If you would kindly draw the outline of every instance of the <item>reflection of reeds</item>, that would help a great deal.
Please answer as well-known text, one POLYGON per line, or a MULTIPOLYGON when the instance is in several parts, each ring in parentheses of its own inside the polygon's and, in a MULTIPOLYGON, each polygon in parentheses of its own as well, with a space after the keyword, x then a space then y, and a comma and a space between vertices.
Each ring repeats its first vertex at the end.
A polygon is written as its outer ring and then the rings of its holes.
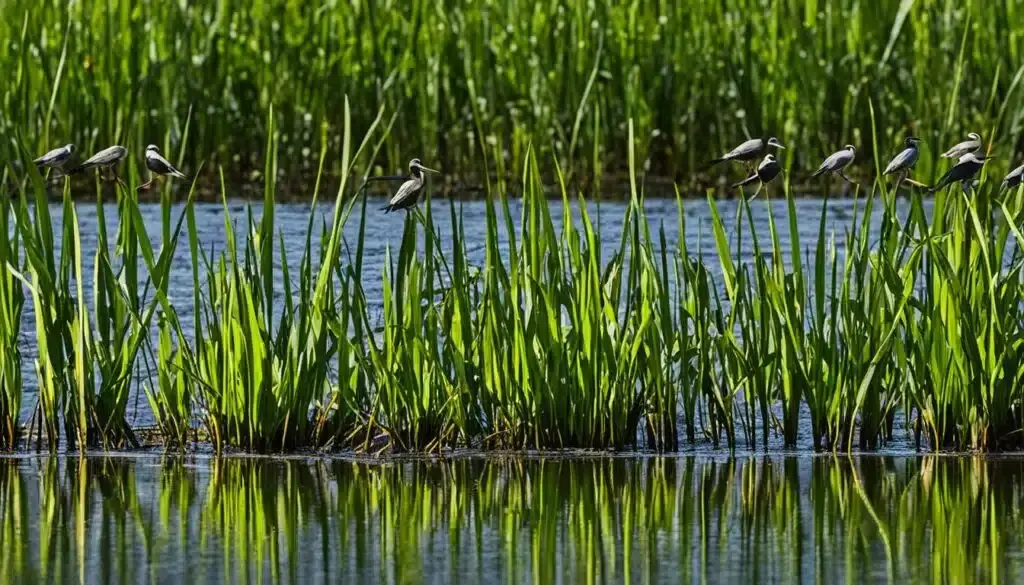
POLYGON ((510 459, 375 463, 281 461, 231 458, 190 463, 109 458, 41 462, 0 459, 0 567, 10 583, 85 581, 120 582, 171 579, 300 584, 322 573, 347 580, 389 583, 419 582, 427 577, 452 582, 603 582, 681 580, 685 582, 853 582, 967 583, 1012 581, 1024 568, 1015 554, 1024 544, 1024 518, 1016 508, 1024 489, 1024 467, 1019 461, 946 458, 755 458, 731 460, 585 459, 510 459))

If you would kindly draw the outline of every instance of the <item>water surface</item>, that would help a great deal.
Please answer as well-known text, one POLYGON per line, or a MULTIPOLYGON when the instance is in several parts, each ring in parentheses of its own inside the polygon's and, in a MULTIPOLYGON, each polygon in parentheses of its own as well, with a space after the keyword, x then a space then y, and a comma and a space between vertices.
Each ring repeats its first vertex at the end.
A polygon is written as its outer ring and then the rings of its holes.
POLYGON ((768 456, 606 457, 473 457, 447 461, 353 461, 349 460, 130 456, 107 455, 82 458, 19 457, 0 460, 0 572, 4 583, 259 583, 276 584, 357 583, 411 584, 418 583, 775 583, 816 584, 851 583, 1024 583, 1024 458, 768 456))

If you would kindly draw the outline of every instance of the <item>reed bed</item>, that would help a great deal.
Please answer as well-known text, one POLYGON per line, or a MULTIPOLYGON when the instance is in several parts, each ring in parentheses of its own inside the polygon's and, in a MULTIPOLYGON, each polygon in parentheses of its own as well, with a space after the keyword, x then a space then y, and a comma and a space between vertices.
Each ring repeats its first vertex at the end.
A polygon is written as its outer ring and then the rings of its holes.
MULTIPOLYGON (((131 396, 144 392, 167 446, 186 447, 200 428, 213 446, 268 452, 315 448, 430 452, 465 446, 487 449, 595 448, 673 451, 696 441, 735 447, 801 446, 834 450, 877 449, 904 426, 924 448, 999 451, 1022 447, 1024 248, 1024 192, 1002 192, 985 176, 971 197, 954 188, 938 193, 928 214, 919 191, 912 191, 908 213, 897 214, 894 194, 881 182, 859 196, 841 254, 823 218, 813 241, 801 241, 793 192, 788 183, 774 200, 739 203, 736 233, 727 233, 715 197, 707 196, 716 254, 706 258, 687 249, 682 197, 678 199, 678 239, 646 218, 636 159, 629 156, 631 188, 619 240, 608 243, 582 197, 576 206, 563 180, 555 204, 546 197, 538 154, 526 152, 518 218, 500 190, 487 201, 483 264, 473 265, 459 205, 449 202, 450 233, 442 238, 429 201, 406 215, 403 238, 382 265, 383 313, 368 305, 363 287, 365 231, 349 242, 341 234, 346 223, 374 220, 362 191, 342 177, 330 222, 317 226, 311 211, 302 258, 288 258, 275 219, 279 134, 269 113, 262 212, 233 217, 221 182, 226 249, 206 250, 197 231, 191 195, 175 217, 170 195, 163 195, 159 246, 143 226, 134 177, 114 191, 117 232, 111 238, 101 226, 95 250, 83 250, 77 209, 94 204, 103 227, 109 188, 97 182, 95 203, 74 201, 66 184, 59 229, 50 219, 43 182, 34 172, 21 180, 21 196, 3 207, 5 271, 2 315, 19 316, 24 293, 34 308, 38 400, 28 427, 51 447, 130 447, 139 443, 125 413, 131 396), (186 240, 191 262, 193 327, 186 327, 178 312, 187 302, 167 289, 179 239, 186 240), (758 235, 752 205, 785 206, 787 222, 758 235), (93 274, 82 273, 85 254, 94 256, 93 274), (880 215, 878 237, 873 239, 868 221, 880 215)), ((5 334, 3 419, 9 427, 5 448, 18 444, 20 387, 17 336, 5 334)), ((380 115, 357 146, 348 123, 342 137, 345 169, 370 161, 388 136, 380 115)))
MULTIPOLYGON (((692 185, 699 165, 745 136, 766 133, 805 147, 796 165, 809 168, 837 146, 851 141, 872 159, 870 103, 882 119, 893 121, 883 144, 912 130, 934 148, 972 130, 984 135, 1017 136, 1024 108, 1014 82, 1020 78, 1024 36, 1016 25, 1021 7, 1013 0, 957 2, 890 0, 679 2, 556 0, 539 3, 455 0, 441 6, 425 0, 332 2, 301 11, 285 0, 165 5, 118 0, 104 3, 12 0, 0 8, 0 67, 6 81, 0 93, 0 160, 22 159, 20 139, 36 154, 70 141, 84 154, 118 141, 137 153, 149 142, 179 145, 189 113, 201 118, 181 162, 193 170, 206 163, 208 183, 215 185, 218 165, 242 175, 262 173, 264 160, 251 146, 265 143, 269 107, 279 112, 281 169, 294 181, 316 176, 321 122, 337 132, 344 124, 335 96, 350 96, 354 128, 362 134, 382 107, 397 115, 393 141, 384 147, 379 161, 391 170, 405 164, 411 151, 440 164, 449 174, 483 186, 485 171, 516 183, 531 146, 543 162, 557 159, 571 181, 625 172, 630 147, 650 172, 692 185), (636 141, 627 147, 626 120, 634 120, 636 141), (500 160, 485 164, 482 146, 500 153, 500 160), (1009 102, 1008 117, 992 123, 1001 105, 1009 102), (959 59, 965 66, 954 76, 952 64, 959 59)), ((339 157, 328 159, 328 176, 342 174, 339 157)), ((922 160, 922 174, 931 174, 931 160, 922 160)))

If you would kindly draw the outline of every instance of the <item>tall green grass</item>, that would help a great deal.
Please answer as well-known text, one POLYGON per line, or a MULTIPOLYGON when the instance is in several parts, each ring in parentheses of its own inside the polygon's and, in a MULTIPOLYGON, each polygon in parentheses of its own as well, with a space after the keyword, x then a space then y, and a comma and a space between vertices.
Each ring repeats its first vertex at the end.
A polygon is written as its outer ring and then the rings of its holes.
MULTIPOLYGON (((970 129, 1003 139, 1016 136, 1024 109, 1014 81, 1020 77, 1024 36, 1015 24, 1020 8, 1010 0, 951 2, 897 0, 814 2, 787 0, 755 5, 742 0, 674 2, 555 0, 538 5, 505 1, 401 2, 336 2, 297 9, 284 0, 177 5, 161 9, 124 0, 102 4, 12 0, 0 7, 0 69, 6 82, 0 93, 0 128, 9 138, 0 145, 0 158, 24 159, 15 136, 26 138, 33 153, 71 140, 83 154, 119 141, 138 153, 148 143, 176 142, 191 110, 198 122, 182 163, 187 170, 209 161, 208 183, 215 185, 217 163, 240 175, 262 169, 262 159, 252 146, 265 143, 268 108, 277 107, 282 169, 295 179, 315 177, 321 120, 338 131, 344 124, 336 96, 349 95, 356 131, 368 129, 381 107, 398 114, 393 141, 384 147, 380 161, 391 169, 403 166, 413 153, 482 186, 484 169, 515 184, 531 147, 542 161, 558 160, 571 183, 597 185, 593 178, 625 172, 630 147, 653 173, 694 183, 693 172, 713 154, 749 135, 770 134, 802 147, 797 166, 807 169, 841 144, 856 143, 871 160, 871 103, 885 124, 884 145, 913 130, 934 154, 970 129), (481 146, 501 154, 486 165, 481 146), (635 123, 635 142, 627 145, 629 119, 635 123), (962 54, 963 67, 953 76, 951 62, 962 54), (1003 103, 1009 115, 993 124, 1003 103)), ((333 156, 326 165, 329 176, 341 174, 339 159, 333 156)), ((930 176, 933 158, 925 156, 920 171, 930 176)), ((341 141, 333 137, 329 148, 336 153, 341 141)))
MULTIPOLYGON (((269 113, 263 202, 239 219, 231 214, 222 180, 225 249, 209 253, 198 231, 191 195, 176 219, 163 195, 159 249, 146 231, 134 188, 96 188, 98 225, 105 226, 104 197, 116 197, 117 235, 98 229, 96 250, 83 250, 77 203, 66 185, 57 229, 39 176, 23 177, 8 241, 24 251, 10 256, 5 273, 19 280, 32 299, 36 330, 40 436, 78 446, 130 446, 137 443, 126 411, 130 396, 144 391, 166 443, 185 446, 199 423, 214 446, 266 451, 323 448, 433 452, 463 446, 500 449, 591 448, 674 450, 698 440, 733 447, 801 446, 837 450, 879 448, 902 426, 930 449, 1008 450, 1021 447, 1024 362, 1021 358, 1024 236, 1018 227, 1024 208, 1021 190, 999 193, 988 176, 969 197, 952 187, 934 197, 929 215, 920 192, 913 192, 904 212, 882 182, 858 191, 851 222, 840 236, 826 223, 827 200, 814 236, 802 239, 793 189, 787 181, 777 200, 740 201, 731 233, 713 196, 704 203, 677 199, 678 236, 647 218, 637 159, 629 157, 630 194, 616 239, 610 241, 593 214, 602 212, 559 181, 560 204, 544 190, 542 162, 533 150, 524 154, 519 217, 500 191, 484 203, 483 240, 470 243, 460 205, 425 202, 405 216, 402 240, 385 254, 382 267, 383 313, 368 304, 364 290, 366 224, 375 220, 361 191, 341 181, 329 221, 317 226, 314 202, 300 259, 288 258, 276 223, 278 150, 281 138, 269 113), (193 288, 191 329, 184 326, 182 301, 167 292, 178 238, 187 240, 193 288), (708 205, 711 221, 700 230, 714 241, 714 255, 695 255, 687 246, 687 205, 708 205), (770 210, 766 225, 753 220, 756 205, 770 210), (343 238, 344 227, 355 221, 359 227, 353 242, 343 238), (483 247, 482 265, 471 261, 470 245, 483 247), (91 276, 84 272, 86 254, 93 257, 91 276), (444 238, 437 212, 448 216, 444 238)), ((342 156, 346 170, 366 164, 389 136, 380 113, 355 149, 351 124, 344 130, 342 156)), ((330 149, 326 140, 321 145, 321 172, 330 149)), ((9 387, 8 400, 20 400, 20 387, 9 387)))

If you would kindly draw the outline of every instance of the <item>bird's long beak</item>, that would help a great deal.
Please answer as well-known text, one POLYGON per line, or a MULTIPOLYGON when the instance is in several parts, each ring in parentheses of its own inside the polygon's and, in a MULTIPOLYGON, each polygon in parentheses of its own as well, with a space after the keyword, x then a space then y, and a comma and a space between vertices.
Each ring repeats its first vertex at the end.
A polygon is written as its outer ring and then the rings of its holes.
POLYGON ((419 168, 423 171, 424 171, 436 174, 441 174, 441 172, 421 165, 420 166, 419 168))

